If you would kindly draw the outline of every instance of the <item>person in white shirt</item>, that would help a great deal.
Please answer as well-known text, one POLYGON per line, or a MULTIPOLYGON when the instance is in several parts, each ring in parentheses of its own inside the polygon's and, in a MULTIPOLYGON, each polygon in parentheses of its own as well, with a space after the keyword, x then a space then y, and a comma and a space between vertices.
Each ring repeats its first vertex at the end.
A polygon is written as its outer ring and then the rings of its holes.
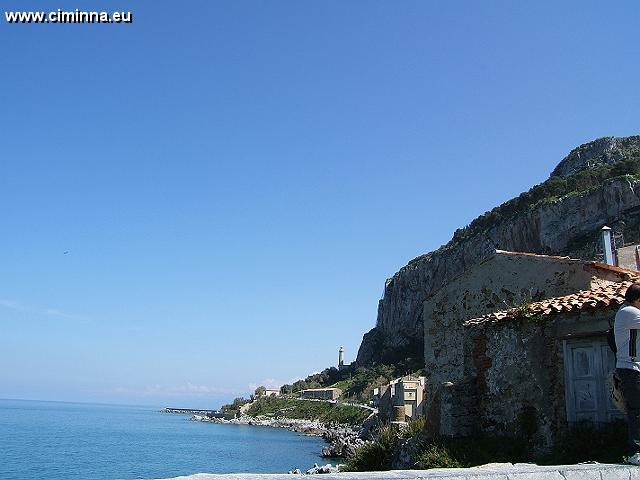
POLYGON ((614 328, 615 342, 617 347, 616 362, 616 373, 620 379, 622 395, 627 407, 628 435, 628 462, 635 465, 640 465, 640 349, 638 332, 640 328, 640 284, 633 283, 627 290, 625 294, 625 302, 615 315, 614 328))

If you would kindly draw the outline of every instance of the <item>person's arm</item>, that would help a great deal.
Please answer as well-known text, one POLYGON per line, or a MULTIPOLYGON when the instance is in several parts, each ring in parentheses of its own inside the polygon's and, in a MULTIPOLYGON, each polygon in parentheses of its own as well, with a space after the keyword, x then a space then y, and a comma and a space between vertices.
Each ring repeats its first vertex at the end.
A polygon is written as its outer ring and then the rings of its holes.
POLYGON ((632 307, 628 309, 632 312, 632 316, 629 322, 629 329, 633 329, 640 330, 640 309, 639 309, 635 307, 632 307))
POLYGON ((628 348, 628 355, 633 362, 637 361, 639 349, 638 348, 638 333, 640 329, 640 308, 632 307, 627 309, 629 313, 629 318, 627 321, 629 331, 628 348))

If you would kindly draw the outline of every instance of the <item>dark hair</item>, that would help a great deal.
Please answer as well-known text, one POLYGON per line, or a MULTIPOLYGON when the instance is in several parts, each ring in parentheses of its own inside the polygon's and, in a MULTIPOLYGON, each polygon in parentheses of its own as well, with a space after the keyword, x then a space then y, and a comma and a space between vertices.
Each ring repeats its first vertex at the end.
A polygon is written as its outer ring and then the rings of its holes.
POLYGON ((640 299, 640 284, 637 283, 633 283, 635 284, 630 285, 626 291, 625 296, 625 301, 628 303, 632 303, 640 299))

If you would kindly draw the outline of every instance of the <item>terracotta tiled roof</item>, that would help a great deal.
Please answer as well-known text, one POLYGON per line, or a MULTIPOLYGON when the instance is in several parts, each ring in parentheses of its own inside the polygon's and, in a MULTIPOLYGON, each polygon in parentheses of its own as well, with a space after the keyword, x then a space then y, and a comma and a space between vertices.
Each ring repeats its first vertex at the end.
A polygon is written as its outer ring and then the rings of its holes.
POLYGON ((512 320, 522 316, 537 315, 549 316, 561 313, 580 312, 605 308, 616 308, 624 303, 624 294, 632 281, 615 283, 597 286, 588 290, 582 290, 570 295, 543 300, 523 306, 484 315, 464 322, 465 327, 478 324, 512 320))

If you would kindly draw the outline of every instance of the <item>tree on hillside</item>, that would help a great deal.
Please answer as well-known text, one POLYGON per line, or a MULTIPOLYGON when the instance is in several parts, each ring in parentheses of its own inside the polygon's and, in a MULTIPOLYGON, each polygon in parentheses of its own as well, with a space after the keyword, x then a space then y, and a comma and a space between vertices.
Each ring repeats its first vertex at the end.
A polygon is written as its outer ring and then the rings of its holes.
POLYGON ((293 392, 296 392, 307 389, 308 387, 307 383, 303 380, 299 380, 295 382, 294 382, 292 386, 293 388, 293 392))
POLYGON ((257 398, 266 394, 266 389, 264 386, 260 386, 256 388, 254 393, 257 398))

